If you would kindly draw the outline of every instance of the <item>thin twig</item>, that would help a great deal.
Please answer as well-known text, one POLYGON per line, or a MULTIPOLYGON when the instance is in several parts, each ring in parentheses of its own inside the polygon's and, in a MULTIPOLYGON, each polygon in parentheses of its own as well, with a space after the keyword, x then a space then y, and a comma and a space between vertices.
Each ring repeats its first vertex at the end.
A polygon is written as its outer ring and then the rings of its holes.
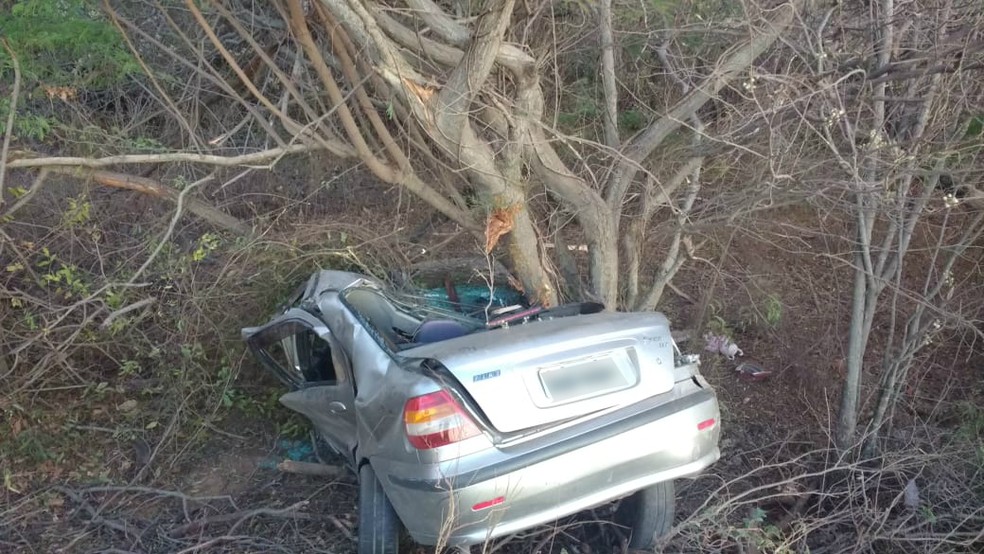
POLYGON ((220 543, 247 539, 251 539, 252 537, 248 535, 223 535, 187 548, 177 552, 176 554, 190 554, 210 547, 220 543))
POLYGON ((238 509, 238 508, 232 497, 228 495, 208 496, 192 496, 180 492, 143 486, 129 485, 103 485, 99 486, 94 486, 81 489, 81 492, 86 493, 115 492, 127 492, 147 494, 177 498, 184 501, 205 502, 211 500, 223 500, 228 501, 233 508, 238 509))
POLYGON ((11 47, 6 39, 0 39, 0 43, 10 56, 14 73, 14 81, 13 88, 10 99, 9 111, 7 115, 5 132, 2 147, 0 147, 0 207, 2 207, 4 200, 4 187, 6 171, 6 165, 9 149, 10 142, 12 135, 21 83, 21 75, 19 62, 11 47))
POLYGON ((140 529, 135 526, 114 520, 107 519, 101 516, 98 511, 94 508, 79 494, 75 491, 66 487, 56 486, 52 489, 61 493, 75 501, 91 518, 90 523, 100 525, 123 533, 135 540, 139 540, 141 533, 133 531, 140 529))
POLYGON ((106 329, 112 324, 114 320, 130 312, 144 308, 153 305, 156 299, 152 297, 149 297, 130 304, 111 313, 106 317, 99 328, 106 329))
POLYGON ((311 144, 294 144, 283 148, 279 147, 235 156, 223 156, 185 152, 178 152, 159 154, 135 154, 110 156, 99 158, 73 157, 37 157, 16 159, 5 163, 7 168, 21 168, 66 166, 98 168, 121 164, 154 164, 180 162, 201 163, 221 167, 244 166, 255 166, 261 168, 269 168, 269 162, 289 154, 310 152, 321 149, 319 145, 311 144))
POLYGON ((172 538, 180 538, 201 530, 208 525, 233 521, 237 523, 230 530, 230 533, 244 521, 258 516, 275 517, 281 517, 310 520, 317 519, 315 515, 297 511, 307 505, 308 501, 304 500, 282 509, 266 508, 261 508, 211 516, 200 519, 174 528, 167 535, 172 538))
MULTIPOLYGON (((183 212, 184 203, 186 195, 199 186, 213 179, 215 172, 188 185, 180 192, 177 198, 177 206, 168 227, 166 231, 152 253, 134 273, 127 282, 131 284, 135 282, 139 277, 153 262, 163 249, 165 245, 169 243, 170 239, 183 212)), ((111 321, 111 317, 107 317, 107 321, 111 321)))
MULTIPOLYGON (((11 206, 2 216, 6 218, 11 216, 24 206, 41 188, 44 184, 50 172, 47 168, 42 168, 38 173, 29 189, 15 202, 11 206)), ((0 181, 2 181, 5 171, 1 162, 0 165, 0 181)), ((0 184, 0 205, 2 205, 2 184, 0 184)))

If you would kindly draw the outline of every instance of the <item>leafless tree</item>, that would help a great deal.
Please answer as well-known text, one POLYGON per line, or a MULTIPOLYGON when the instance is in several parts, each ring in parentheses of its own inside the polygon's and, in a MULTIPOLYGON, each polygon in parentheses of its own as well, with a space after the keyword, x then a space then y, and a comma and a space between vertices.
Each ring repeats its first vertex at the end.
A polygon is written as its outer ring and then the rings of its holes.
MULTIPOLYGON (((802 1, 765 9, 748 3, 743 25, 747 38, 725 51, 703 72, 684 72, 682 67, 662 68, 682 88, 669 107, 631 135, 619 129, 620 91, 611 2, 604 2, 587 15, 598 20, 598 67, 603 85, 602 142, 560 133, 545 112, 546 61, 555 54, 532 46, 534 31, 549 29, 550 2, 524 3, 519 11, 513 1, 440 4, 431 0, 409 0, 404 4, 339 0, 282 0, 248 17, 234 4, 219 1, 200 5, 189 0, 185 7, 215 56, 204 56, 176 15, 162 8, 160 14, 193 55, 165 46, 153 33, 106 4, 116 23, 137 44, 160 46, 155 54, 179 58, 200 80, 209 82, 246 109, 244 116, 268 135, 267 164, 292 151, 323 149, 342 157, 358 157, 379 180, 403 187, 493 248, 504 235, 504 253, 531 298, 549 305, 558 301, 556 266, 571 268, 571 260, 552 260, 544 246, 543 214, 530 200, 546 189, 552 202, 577 223, 575 232, 588 246, 589 295, 614 308, 651 309, 695 246, 684 229, 700 187, 701 153, 692 153, 665 173, 652 171, 648 162, 669 136, 691 134, 695 145, 706 132, 695 115, 737 76, 747 73, 757 59, 788 29, 802 1), (675 226, 660 264, 640 264, 652 247, 645 232, 657 214, 675 226), (278 40, 261 42, 257 26, 278 40), (469 205, 466 195, 479 198, 469 205)), ((7 167, 89 166, 166 160, 119 156, 104 160, 54 160, 34 157, 11 160, 7 167)), ((200 126, 181 113, 162 86, 154 87, 184 130, 200 126)), ((208 153, 209 138, 193 138, 198 162, 233 164, 208 153)), ((672 64, 666 53, 671 36, 653 35, 661 63, 672 64)), ((553 249, 559 259, 568 254, 565 248, 553 249)), ((219 145, 229 138, 224 135, 210 140, 219 145)))
MULTIPOLYGON (((956 267, 981 238, 983 216, 974 181, 979 178, 980 159, 979 108, 982 92, 980 79, 981 17, 979 6, 947 0, 931 0, 901 4, 883 0, 864 8, 838 5, 816 15, 815 31, 806 33, 811 60, 802 79, 816 90, 817 101, 802 104, 810 135, 820 139, 829 156, 827 166, 838 171, 822 175, 843 194, 841 208, 853 218, 852 256, 853 282, 845 382, 837 421, 836 442, 843 449, 855 445, 867 349, 876 319, 887 318, 887 346, 883 353, 881 388, 871 423, 877 431, 884 424, 916 353, 946 319, 952 326, 967 325, 952 309, 956 267), (936 240, 918 247, 928 263, 908 267, 919 236, 936 231, 936 240), (891 289, 891 304, 885 307, 881 296, 891 289)), ((801 134, 798 141, 816 141, 801 134)), ((976 302, 963 307, 976 311, 976 302)))

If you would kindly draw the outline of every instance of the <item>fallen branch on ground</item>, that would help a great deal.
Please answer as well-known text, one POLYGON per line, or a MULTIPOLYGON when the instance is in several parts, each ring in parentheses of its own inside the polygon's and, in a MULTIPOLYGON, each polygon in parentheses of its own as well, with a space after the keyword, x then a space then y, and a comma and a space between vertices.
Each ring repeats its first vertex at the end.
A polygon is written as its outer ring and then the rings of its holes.
POLYGON ((172 538, 180 538, 202 530, 208 525, 233 521, 236 522, 233 529, 246 520, 259 516, 312 520, 319 519, 316 515, 297 511, 310 503, 304 500, 282 509, 266 508, 261 508, 211 516, 190 522, 172 529, 167 535, 172 538))
MULTIPOLYGON (((106 186, 134 191, 177 202, 180 192, 159 182, 152 179, 121 173, 99 170, 93 170, 80 167, 56 167, 49 168, 50 171, 69 175, 81 178, 90 178, 102 185, 106 186)), ((250 229, 246 224, 238 219, 223 212, 203 201, 195 198, 185 198, 185 203, 189 211, 205 220, 211 224, 241 235, 249 235, 250 229)))
POLYGON ((342 467, 306 462, 302 462, 290 460, 285 460, 278 464, 277 468, 282 472, 309 475, 331 477, 339 477, 349 474, 348 470, 342 467))
POLYGON ((96 509, 77 492, 65 487, 57 486, 52 489, 70 498, 83 510, 89 515, 91 524, 104 526, 110 529, 118 531, 126 535, 135 541, 139 541, 143 534, 142 530, 135 526, 127 523, 102 517, 96 509))

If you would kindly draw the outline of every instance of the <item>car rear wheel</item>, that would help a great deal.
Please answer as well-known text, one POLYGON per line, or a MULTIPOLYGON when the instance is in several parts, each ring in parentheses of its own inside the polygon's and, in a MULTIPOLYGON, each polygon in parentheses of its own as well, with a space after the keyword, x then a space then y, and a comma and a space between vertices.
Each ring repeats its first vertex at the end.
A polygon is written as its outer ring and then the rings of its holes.
POLYGON ((658 539, 669 532, 673 523, 675 504, 674 486, 672 481, 665 481, 641 490, 622 500, 615 513, 615 522, 628 528, 630 533, 629 548, 645 550, 652 549, 658 539))
POLYGON ((359 500, 358 554, 397 554, 399 547, 399 536, 401 525, 400 521, 392 505, 386 496, 370 464, 364 464, 359 469, 359 500))

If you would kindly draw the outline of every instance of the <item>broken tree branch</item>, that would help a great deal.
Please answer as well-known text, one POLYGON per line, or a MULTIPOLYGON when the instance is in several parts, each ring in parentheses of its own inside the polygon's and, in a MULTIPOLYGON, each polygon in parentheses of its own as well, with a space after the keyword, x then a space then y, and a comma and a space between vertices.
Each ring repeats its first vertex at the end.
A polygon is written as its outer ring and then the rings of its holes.
MULTIPOLYGON (((180 192, 157 181, 147 178, 126 174, 100 170, 94 170, 83 168, 56 167, 49 167, 50 171, 80 178, 90 178, 101 185, 134 191, 178 203, 180 192)), ((246 224, 238 219, 223 212, 203 201, 195 198, 189 198, 184 200, 189 211, 216 226, 241 235, 248 235, 251 231, 246 224)))

